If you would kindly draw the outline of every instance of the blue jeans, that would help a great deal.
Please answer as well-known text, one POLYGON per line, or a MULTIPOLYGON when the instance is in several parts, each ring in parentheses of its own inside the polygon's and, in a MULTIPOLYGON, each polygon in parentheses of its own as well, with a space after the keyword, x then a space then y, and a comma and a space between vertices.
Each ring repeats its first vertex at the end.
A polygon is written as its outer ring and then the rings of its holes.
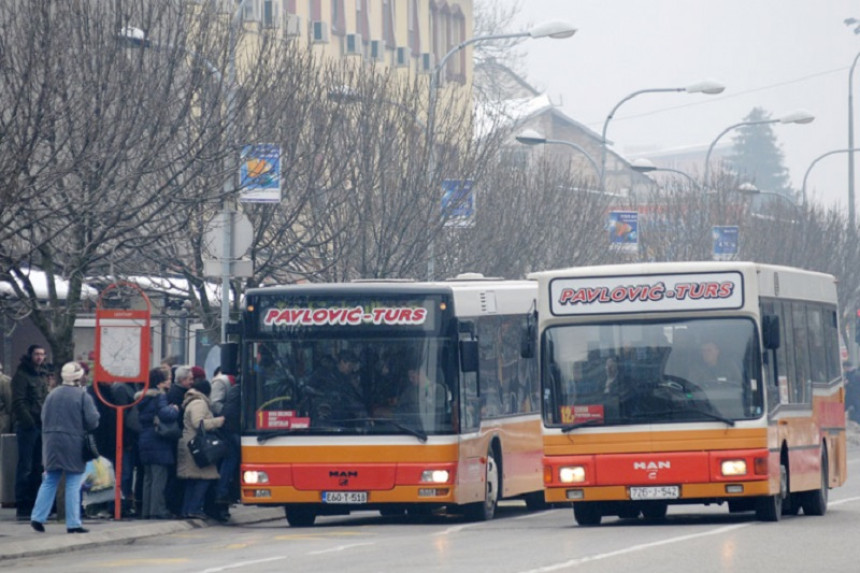
POLYGON ((238 472, 240 459, 241 447, 240 437, 234 434, 230 434, 225 438, 230 447, 228 453, 220 463, 219 472, 219 479, 216 487, 215 494, 216 501, 224 501, 228 500, 233 501, 234 496, 231 487, 238 477, 238 472))
POLYGON ((193 514, 198 515, 203 515, 205 499, 207 491, 215 480, 201 479, 186 479, 185 484, 184 495, 182 507, 182 516, 186 517, 193 514))
POLYGON ((31 515, 31 521, 43 523, 47 520, 54 502, 58 485, 64 473, 66 477, 65 488, 65 515, 66 525, 68 529, 81 527, 81 487, 85 473, 65 472, 61 470, 52 470, 45 472, 31 515))
POLYGON ((32 508, 39 486, 42 457, 41 446, 41 432, 39 427, 23 428, 17 423, 15 429, 18 452, 15 480, 15 501, 20 513, 22 511, 29 512, 32 508))

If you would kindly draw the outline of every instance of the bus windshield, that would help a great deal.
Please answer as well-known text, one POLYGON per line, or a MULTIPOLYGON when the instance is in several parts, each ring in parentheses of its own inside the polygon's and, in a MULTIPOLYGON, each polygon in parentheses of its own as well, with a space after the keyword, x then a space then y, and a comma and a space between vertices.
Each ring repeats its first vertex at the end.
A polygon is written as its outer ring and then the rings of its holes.
POLYGON ((543 372, 545 424, 573 429, 584 425, 607 425, 717 421, 732 425, 737 420, 759 418, 763 412, 763 394, 758 341, 754 322, 747 318, 721 318, 579 324, 550 327, 546 330, 543 349, 546 367, 543 372))
POLYGON ((314 434, 403 434, 425 439, 427 435, 453 432, 452 413, 455 390, 453 346, 448 339, 429 336, 410 338, 401 336, 362 338, 359 333, 346 336, 309 337, 251 342, 245 351, 254 359, 249 372, 250 379, 244 389, 248 414, 245 418, 245 430, 262 436, 293 433, 314 434))

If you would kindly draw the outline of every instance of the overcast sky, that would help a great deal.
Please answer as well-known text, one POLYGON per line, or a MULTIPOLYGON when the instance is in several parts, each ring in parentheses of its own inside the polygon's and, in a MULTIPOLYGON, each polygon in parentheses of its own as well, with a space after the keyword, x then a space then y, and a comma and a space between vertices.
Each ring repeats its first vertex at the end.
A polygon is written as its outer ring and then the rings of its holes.
MULTIPOLYGON (((663 149, 710 144, 724 128, 742 121, 753 107, 762 107, 776 119, 802 108, 817 116, 811 125, 773 125, 773 130, 782 149, 793 187, 799 190, 811 161, 827 151, 848 148, 848 75, 852 61, 860 51, 860 37, 842 22, 848 17, 860 17, 860 1, 835 0, 520 0, 520 13, 513 27, 517 31, 548 20, 567 20, 579 30, 567 40, 526 40, 518 49, 526 53, 524 64, 527 80, 561 106, 563 112, 600 133, 607 114, 625 96, 642 89, 682 87, 709 78, 726 85, 724 93, 714 96, 680 93, 642 94, 623 104, 609 124, 608 137, 629 160, 637 157, 635 150, 645 147, 663 149)), ((820 160, 809 173, 807 190, 810 200, 847 208, 848 154, 842 153, 820 160)), ((855 103, 855 147, 860 147, 860 110, 860 65, 854 75, 855 103)), ((720 142, 730 142, 736 131, 731 131, 720 142)), ((516 0, 475 0, 511 4, 516 0)), ((860 171, 860 154, 855 155, 856 171, 860 171)))

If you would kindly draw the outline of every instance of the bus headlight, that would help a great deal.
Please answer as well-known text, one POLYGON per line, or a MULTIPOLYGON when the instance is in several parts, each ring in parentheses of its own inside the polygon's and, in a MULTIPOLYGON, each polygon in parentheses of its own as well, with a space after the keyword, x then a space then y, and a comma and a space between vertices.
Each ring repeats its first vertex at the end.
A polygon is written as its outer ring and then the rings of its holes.
POLYGON ((244 484, 264 484, 269 483, 269 479, 267 473, 263 471, 256 471, 251 470, 243 472, 242 478, 244 484))
POLYGON ((581 483, 585 481, 585 468, 582 466, 570 466, 568 467, 563 467, 559 468, 559 480, 563 483, 581 483))
POLYGON ((424 470, 421 475, 420 480, 423 483, 447 483, 449 480, 449 472, 446 470, 424 470))
POLYGON ((741 476, 747 474, 747 465, 745 460, 741 459, 734 460, 723 460, 721 463, 721 472, 723 476, 741 476))

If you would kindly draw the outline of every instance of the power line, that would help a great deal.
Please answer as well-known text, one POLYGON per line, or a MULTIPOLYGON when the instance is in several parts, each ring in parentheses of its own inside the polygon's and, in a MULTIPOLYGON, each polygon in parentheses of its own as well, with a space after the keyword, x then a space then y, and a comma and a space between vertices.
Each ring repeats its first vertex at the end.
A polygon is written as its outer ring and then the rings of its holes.
MULTIPOLYGON (((819 77, 847 71, 849 67, 846 66, 836 69, 814 73, 798 78, 741 91, 717 97, 708 98, 704 100, 655 109, 655 110, 633 114, 613 117, 613 122, 621 121, 640 118, 655 115, 666 112, 681 109, 716 103, 725 100, 735 98, 749 94, 786 86, 803 82, 819 77)), ((585 123, 590 127, 598 127, 603 125, 603 119, 596 121, 590 121, 585 123)))

